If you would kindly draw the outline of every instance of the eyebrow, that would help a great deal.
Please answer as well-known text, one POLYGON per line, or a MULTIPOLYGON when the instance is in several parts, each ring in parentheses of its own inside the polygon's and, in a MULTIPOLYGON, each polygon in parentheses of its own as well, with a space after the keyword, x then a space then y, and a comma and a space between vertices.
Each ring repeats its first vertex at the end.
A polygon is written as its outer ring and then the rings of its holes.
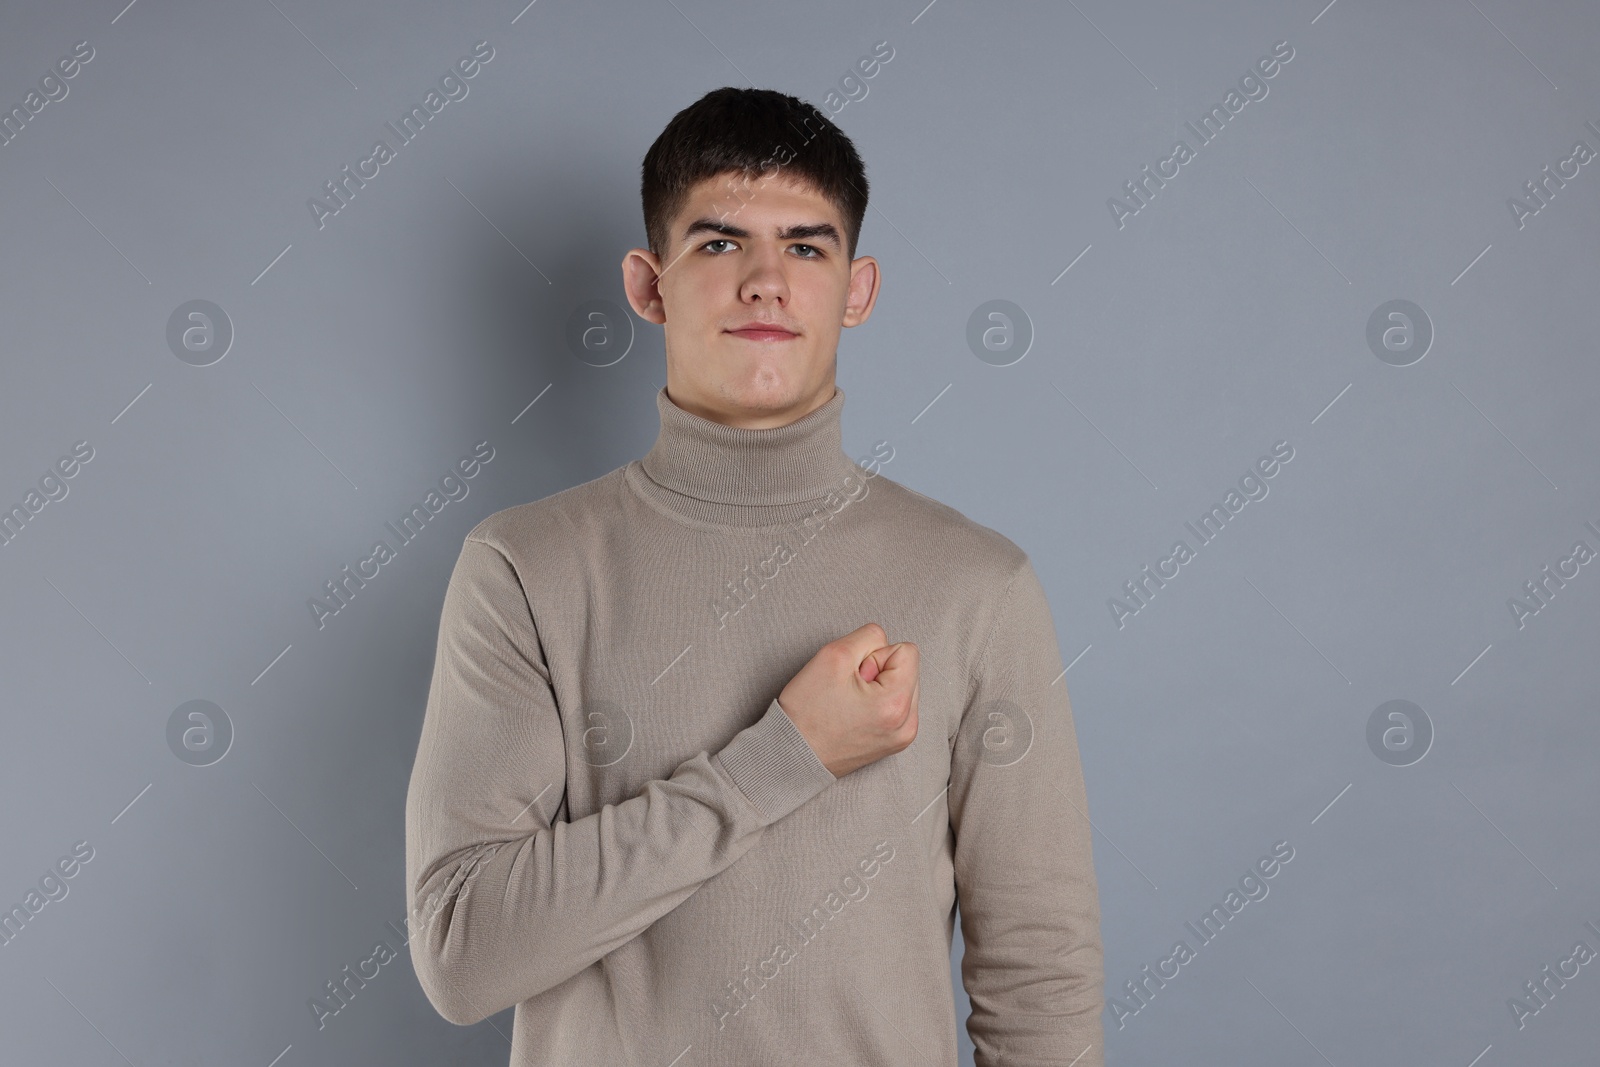
MULTIPOLYGON (((829 222, 792 225, 777 232, 777 238, 783 241, 812 239, 830 242, 836 249, 842 251, 842 241, 837 228, 829 222)), ((733 238, 747 238, 751 236, 748 230, 708 217, 702 217, 689 224, 682 238, 686 242, 698 235, 710 233, 733 238)))

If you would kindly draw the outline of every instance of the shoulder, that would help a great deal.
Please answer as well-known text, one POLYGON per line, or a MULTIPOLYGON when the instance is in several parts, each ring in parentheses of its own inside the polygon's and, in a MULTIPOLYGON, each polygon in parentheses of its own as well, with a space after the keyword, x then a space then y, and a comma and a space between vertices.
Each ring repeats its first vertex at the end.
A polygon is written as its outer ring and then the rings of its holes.
POLYGON ((891 528, 885 532, 906 548, 907 555, 920 564, 939 566, 945 574, 977 592, 983 588, 998 596, 1021 571, 1031 566, 1027 553, 1006 535, 972 519, 955 508, 879 473, 867 478, 868 492, 879 497, 876 515, 891 528))
POLYGON ((961 636, 954 655, 972 680, 982 675, 985 654, 1000 630, 1050 644, 1056 639, 1047 597, 1027 552, 1008 536, 975 520, 951 506, 880 475, 871 479, 869 493, 880 497, 875 511, 885 527, 875 533, 893 546, 894 564, 901 568, 901 589, 922 589, 930 605, 956 619, 961 636))
POLYGON ((466 542, 478 542, 494 547, 514 563, 530 558, 546 557, 555 546, 571 544, 574 537, 582 537, 603 528, 606 515, 614 512, 616 498, 625 467, 618 467, 598 477, 535 500, 496 511, 479 521, 466 535, 466 542))

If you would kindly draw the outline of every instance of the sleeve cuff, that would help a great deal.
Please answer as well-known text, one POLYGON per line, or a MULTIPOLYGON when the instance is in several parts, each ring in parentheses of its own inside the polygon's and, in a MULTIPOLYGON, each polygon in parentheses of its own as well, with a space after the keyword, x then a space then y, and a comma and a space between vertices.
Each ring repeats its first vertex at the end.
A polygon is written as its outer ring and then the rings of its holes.
POLYGON ((838 779, 825 767, 775 697, 762 718, 739 733, 715 758, 742 793, 770 824, 789 814, 838 779))

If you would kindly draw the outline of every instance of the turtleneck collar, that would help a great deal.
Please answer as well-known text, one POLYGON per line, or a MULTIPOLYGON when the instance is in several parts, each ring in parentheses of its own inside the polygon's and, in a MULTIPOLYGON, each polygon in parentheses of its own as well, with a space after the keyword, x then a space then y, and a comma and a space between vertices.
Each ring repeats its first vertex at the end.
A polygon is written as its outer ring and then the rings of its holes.
POLYGON ((713 526, 758 526, 786 524, 807 515, 832 493, 846 494, 851 488, 846 478, 861 471, 842 451, 841 415, 846 394, 836 384, 833 396, 822 406, 786 425, 765 429, 731 427, 691 413, 671 402, 664 385, 655 396, 661 424, 656 442, 643 458, 630 465, 630 483, 651 501, 689 520, 713 526))

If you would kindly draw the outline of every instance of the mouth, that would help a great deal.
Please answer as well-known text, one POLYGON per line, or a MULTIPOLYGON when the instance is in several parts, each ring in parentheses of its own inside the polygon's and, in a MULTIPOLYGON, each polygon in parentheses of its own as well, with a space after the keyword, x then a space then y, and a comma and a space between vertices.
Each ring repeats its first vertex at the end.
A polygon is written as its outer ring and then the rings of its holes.
POLYGON ((797 335, 785 329, 774 327, 754 325, 740 329, 727 331, 730 335, 753 341, 763 342, 786 341, 795 339, 797 335))

